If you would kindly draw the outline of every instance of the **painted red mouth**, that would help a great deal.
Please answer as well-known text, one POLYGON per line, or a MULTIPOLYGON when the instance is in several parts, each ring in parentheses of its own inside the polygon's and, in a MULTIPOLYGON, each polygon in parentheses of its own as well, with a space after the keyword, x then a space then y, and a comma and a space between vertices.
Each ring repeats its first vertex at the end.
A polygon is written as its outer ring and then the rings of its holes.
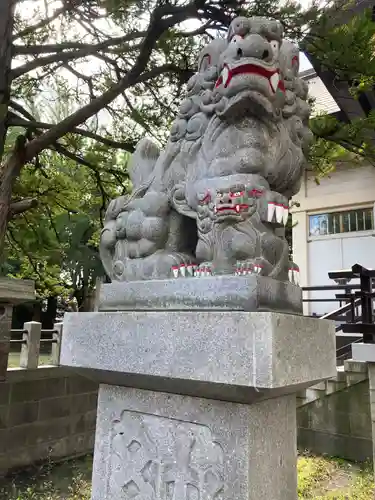
POLYGON ((242 74, 255 74, 263 77, 268 79, 271 88, 274 94, 279 90, 285 93, 285 89, 284 82, 280 78, 280 73, 278 69, 274 70, 269 70, 261 66, 254 64, 245 64, 231 69, 225 64, 220 76, 217 81, 215 86, 218 87, 223 84, 225 89, 227 88, 233 77, 242 74))
POLYGON ((229 205, 224 205, 216 206, 215 209, 215 213, 220 214, 218 213, 228 212, 232 212, 238 214, 243 211, 248 210, 249 206, 250 205, 245 204, 241 204, 231 205, 227 204, 229 205))

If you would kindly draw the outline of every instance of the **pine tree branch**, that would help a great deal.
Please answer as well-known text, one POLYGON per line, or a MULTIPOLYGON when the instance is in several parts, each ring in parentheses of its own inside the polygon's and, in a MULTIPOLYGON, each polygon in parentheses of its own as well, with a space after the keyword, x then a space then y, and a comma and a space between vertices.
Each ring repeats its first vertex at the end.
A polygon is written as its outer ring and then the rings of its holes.
POLYGON ((27 73, 38 68, 50 65, 56 63, 63 63, 75 60, 86 57, 86 56, 95 54, 97 50, 95 46, 91 46, 91 47, 74 51, 61 52, 57 53, 44 57, 40 57, 28 62, 27 63, 16 68, 11 71, 11 79, 14 80, 27 73))
POLYGON ((103 227, 104 214, 106 205, 109 197, 105 191, 103 184, 101 179, 99 170, 92 164, 83 158, 71 152, 59 143, 53 144, 53 149, 60 154, 88 168, 92 171, 96 180, 98 188, 101 194, 102 199, 102 203, 99 211, 100 217, 100 221, 103 227))
POLYGON ((10 208, 8 214, 8 220, 9 220, 15 216, 34 208, 38 205, 38 200, 34 198, 25 198, 25 199, 15 202, 14 202, 10 204, 10 208))
POLYGON ((26 156, 29 161, 41 151, 72 130, 102 109, 104 108, 129 87, 160 75, 166 72, 176 70, 175 65, 165 65, 139 75, 130 72, 118 83, 113 85, 109 90, 93 100, 88 104, 84 106, 38 137, 29 142, 26 148, 26 156))
MULTIPOLYGON (((76 127, 70 130, 70 133, 78 134, 85 137, 90 138, 110 147, 124 150, 128 152, 134 152, 135 147, 134 143, 128 142, 122 142, 101 136, 91 131, 76 127)), ((44 129, 50 129, 56 126, 54 124, 50 124, 42 122, 34 121, 30 121, 24 120, 13 113, 9 113, 9 117, 7 121, 8 126, 13 126, 22 127, 33 130, 44 129)))
POLYGON ((13 37, 13 40, 29 35, 53 22, 56 19, 62 14, 69 12, 80 5, 84 0, 76 0, 73 2, 64 2, 63 6, 55 10, 55 12, 50 16, 33 25, 29 26, 15 34, 13 37))
MULTIPOLYGON (((154 9, 138 55, 132 68, 119 82, 114 84, 103 94, 73 113, 56 125, 28 143, 25 149, 22 165, 33 158, 44 149, 54 144, 60 138, 107 106, 123 92, 130 87, 166 72, 178 69, 173 65, 167 64, 145 72, 150 59, 151 54, 161 36, 170 28, 188 19, 196 17, 201 18, 205 0, 193 0, 182 6, 173 6, 169 4, 160 5, 154 9)), ((18 160, 11 154, 5 165, 18 160)))
POLYGON ((35 119, 29 111, 28 111, 21 105, 15 101, 14 100, 10 100, 10 107, 14 110, 18 112, 31 121, 36 121, 35 119))
MULTIPOLYGON (((90 44, 67 42, 56 44, 32 45, 13 45, 13 55, 39 55, 45 53, 51 54, 52 53, 60 53, 69 50, 88 50, 95 47, 95 50, 99 51, 116 45, 120 45, 124 43, 129 42, 138 38, 142 38, 146 35, 146 31, 135 31, 123 36, 110 38, 102 42, 95 44, 90 44)), ((124 52, 127 47, 124 45, 124 52)))

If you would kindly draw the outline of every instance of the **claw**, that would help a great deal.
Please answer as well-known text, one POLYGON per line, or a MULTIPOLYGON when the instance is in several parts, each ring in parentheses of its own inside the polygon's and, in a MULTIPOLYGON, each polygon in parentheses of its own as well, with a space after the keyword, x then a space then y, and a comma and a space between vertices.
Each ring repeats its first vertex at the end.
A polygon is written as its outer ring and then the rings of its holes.
POLYGON ((255 264, 254 267, 254 271, 256 274, 260 274, 262 270, 263 266, 259 264, 255 264))
POLYGON ((246 263, 245 267, 244 268, 244 273, 245 275, 249 275, 252 274, 252 267, 250 263, 246 263))
POLYGON ((186 269, 185 264, 181 264, 179 267, 180 275, 183 277, 187 276, 186 275, 186 269))

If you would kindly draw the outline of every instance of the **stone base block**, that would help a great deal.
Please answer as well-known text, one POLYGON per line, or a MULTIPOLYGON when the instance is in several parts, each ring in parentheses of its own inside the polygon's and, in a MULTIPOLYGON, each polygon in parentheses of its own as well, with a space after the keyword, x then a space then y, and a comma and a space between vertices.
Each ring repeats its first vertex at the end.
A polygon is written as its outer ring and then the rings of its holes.
POLYGON ((98 414, 94 464, 92 500, 118 500, 123 499, 158 500, 297 500, 296 449, 296 407, 295 396, 290 395, 248 405, 115 386, 101 385, 99 393, 98 414))
POLYGON ((247 275, 245 276, 216 276, 197 278, 186 278, 125 282, 116 282, 101 285, 98 303, 98 310, 105 311, 146 310, 229 310, 240 310, 249 312, 270 310, 280 312, 298 314, 302 313, 302 289, 288 282, 283 282, 267 277, 255 275, 247 275))
POLYGON ((118 385, 243 403, 251 403, 262 398, 274 397, 294 392, 336 375, 335 340, 334 323, 329 321, 285 314, 266 312, 250 313, 238 311, 131 311, 123 312, 72 313, 65 315, 61 354, 61 364, 75 369, 86 375, 106 384, 118 385))

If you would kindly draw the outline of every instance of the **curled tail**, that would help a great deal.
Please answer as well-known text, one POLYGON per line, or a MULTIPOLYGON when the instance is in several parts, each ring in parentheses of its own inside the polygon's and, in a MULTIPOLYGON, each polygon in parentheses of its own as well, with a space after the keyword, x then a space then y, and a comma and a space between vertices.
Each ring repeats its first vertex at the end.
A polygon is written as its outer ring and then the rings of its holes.
POLYGON ((160 155, 160 149, 153 141, 147 138, 143 138, 138 143, 129 163, 129 173, 133 186, 133 191, 138 191, 143 185, 150 184, 150 180, 153 176, 156 163, 160 155))

